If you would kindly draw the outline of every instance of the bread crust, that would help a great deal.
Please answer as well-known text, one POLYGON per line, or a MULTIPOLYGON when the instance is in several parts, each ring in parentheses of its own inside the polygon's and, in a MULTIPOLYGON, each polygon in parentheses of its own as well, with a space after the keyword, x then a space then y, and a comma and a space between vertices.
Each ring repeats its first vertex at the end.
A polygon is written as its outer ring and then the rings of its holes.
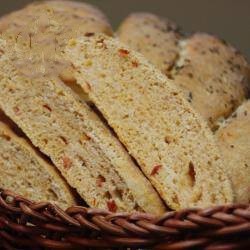
POLYGON ((183 90, 186 97, 193 106, 208 122, 211 127, 215 127, 218 120, 228 117, 248 96, 250 91, 249 66, 246 60, 235 48, 221 40, 211 35, 203 33, 196 33, 180 43, 180 50, 179 59, 171 74, 178 86, 183 90))
POLYGON ((250 68, 248 63, 244 57, 234 48, 230 45, 212 35, 201 33, 196 33, 190 36, 186 37, 181 36, 175 24, 165 19, 161 18, 149 13, 134 13, 125 19, 118 30, 118 36, 120 40, 145 56, 148 60, 162 71, 166 75, 175 81, 176 85, 182 89, 186 98, 192 105, 204 118, 212 129, 216 130, 218 126, 218 121, 227 117, 245 100, 249 97, 250 89, 250 68))
POLYGON ((236 202, 241 203, 250 203, 250 99, 241 105, 231 116, 220 125, 220 127, 216 133, 216 135, 223 158, 225 162, 225 168, 228 174, 232 181, 236 196, 236 202))

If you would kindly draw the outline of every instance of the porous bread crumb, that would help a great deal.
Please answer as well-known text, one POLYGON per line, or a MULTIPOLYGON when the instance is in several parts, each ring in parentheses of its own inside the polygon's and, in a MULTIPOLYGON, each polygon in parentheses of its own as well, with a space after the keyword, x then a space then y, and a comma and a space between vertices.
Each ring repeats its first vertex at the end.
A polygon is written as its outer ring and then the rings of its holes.
POLYGON ((165 211, 165 207, 156 192, 134 163, 129 155, 120 143, 94 112, 87 106, 85 102, 76 97, 74 92, 62 82, 58 74, 60 66, 52 58, 46 62, 46 67, 53 66, 55 70, 45 74, 35 70, 41 63, 37 49, 25 48, 20 44, 16 43, 16 51, 2 40, 0 46, 4 53, 0 58, 1 71, 0 88, 0 107, 24 132, 36 147, 49 157, 68 182, 91 207, 108 208, 110 203, 116 205, 117 211, 142 211, 160 214, 165 211), (100 177, 105 180, 100 188, 99 182, 100 177), (20 112, 15 112, 16 106, 20 112))
POLYGON ((10 128, 9 126, 2 122, 1 115, 0 113, 0 168, 1 172, 0 179, 0 184, 1 188, 7 189, 15 192, 34 201, 41 202, 41 201, 50 202, 60 206, 60 207, 65 209, 76 204, 75 199, 69 187, 60 175, 55 169, 55 167, 44 160, 40 156, 32 146, 30 146, 26 139, 16 135, 10 128))
POLYGON ((190 105, 183 97, 180 90, 175 87, 175 83, 164 76, 143 57, 115 39, 100 35, 90 37, 82 37, 77 40, 77 44, 73 46, 67 46, 65 50, 65 56, 75 67, 77 81, 88 94, 90 98, 107 120, 129 152, 136 160, 145 174, 150 180, 168 206, 175 209, 197 206, 202 207, 218 204, 232 203, 233 197, 230 181, 223 170, 223 164, 212 134, 201 117, 192 109, 190 105), (127 57, 120 56, 120 49, 128 51, 127 57), (85 66, 85 60, 92 60, 90 68, 85 66), (138 67, 132 66, 134 61, 138 62, 138 67), (158 165, 163 166, 154 171, 154 167, 158 165))

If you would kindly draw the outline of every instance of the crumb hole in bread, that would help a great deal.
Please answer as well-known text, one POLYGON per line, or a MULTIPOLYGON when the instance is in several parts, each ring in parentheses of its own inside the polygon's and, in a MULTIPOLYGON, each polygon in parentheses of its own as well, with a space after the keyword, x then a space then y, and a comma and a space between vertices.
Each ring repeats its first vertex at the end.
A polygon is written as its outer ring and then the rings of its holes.
POLYGON ((68 143, 68 142, 65 137, 62 136, 58 137, 62 140, 65 145, 69 144, 68 143))
POLYGON ((123 192, 122 190, 116 188, 116 189, 112 191, 113 197, 118 199, 121 200, 122 200, 122 196, 123 192))
POLYGON ((135 211, 139 211, 143 212, 143 211, 140 206, 136 203, 135 202, 134 209, 135 211))
POLYGON ((96 183, 98 187, 102 187, 104 185, 102 184, 106 182, 106 181, 105 177, 101 175, 98 175, 96 182, 96 183))
POLYGON ((12 140, 11 139, 11 137, 5 134, 1 134, 0 137, 8 141, 12 140))
POLYGON ((202 191, 201 191, 194 197, 193 202, 197 203, 195 202, 198 202, 200 200, 202 200, 202 191))
POLYGON ((76 80, 73 74, 74 73, 70 73, 72 72, 66 70, 66 71, 60 73, 59 76, 60 80, 67 85, 74 84, 76 84, 76 80))
POLYGON ((112 197, 111 193, 108 191, 107 190, 104 194, 104 198, 110 200, 112 197))
POLYGON ((213 192, 211 195, 211 201, 214 205, 216 203, 217 199, 215 194, 213 192))
POLYGON ((192 188, 194 186, 196 179, 195 180, 195 175, 196 175, 193 163, 190 161, 189 164, 188 170, 188 174, 192 188))
POLYGON ((50 106, 46 104, 45 104, 42 106, 46 109, 51 112, 52 110, 50 106))
POLYGON ((180 204, 179 201, 177 194, 174 194, 172 199, 175 204, 179 205, 180 204))
POLYGON ((93 64, 92 60, 88 59, 86 60, 84 65, 87 67, 91 67, 93 64))
POLYGON ((165 136, 164 140, 167 144, 171 143, 171 139, 167 136, 165 136))
POLYGON ((102 79, 106 78, 106 74, 105 73, 101 73, 99 74, 100 78, 104 78, 102 79))
POLYGON ((58 200, 58 196, 55 191, 50 188, 49 187, 48 192, 51 197, 53 197, 54 200, 58 200))
POLYGON ((44 144, 47 145, 48 141, 47 139, 43 139, 44 144))

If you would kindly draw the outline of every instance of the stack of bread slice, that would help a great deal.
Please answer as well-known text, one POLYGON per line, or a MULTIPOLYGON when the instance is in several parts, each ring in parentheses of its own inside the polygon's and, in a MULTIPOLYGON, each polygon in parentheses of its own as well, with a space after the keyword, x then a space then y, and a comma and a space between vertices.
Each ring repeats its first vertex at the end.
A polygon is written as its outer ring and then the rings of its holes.
MULTIPOLYGON (((45 8, 41 8, 38 16, 30 14, 29 17, 39 18, 34 27, 29 28, 17 26, 11 26, 10 30, 7 25, 1 41, 1 47, 2 55, 0 59, 1 68, 1 82, 0 105, 3 110, 22 130, 36 147, 42 152, 49 157, 65 178, 71 187, 75 188, 82 198, 92 207, 106 208, 113 212, 138 210, 159 214, 164 212, 165 208, 159 196, 150 183, 144 176, 119 141, 107 126, 90 108, 76 91, 69 67, 71 63, 64 60, 59 54, 63 44, 58 48, 54 38, 57 33, 50 33, 54 23, 52 17, 58 18, 52 1, 48 2, 45 8), (44 33, 36 32, 30 36, 30 29, 41 31, 46 28, 50 31, 44 33), (14 39, 9 34, 14 34, 19 31, 18 38, 14 39), (54 48, 60 50, 53 53, 54 48), (50 20, 44 24, 43 20, 50 20), (54 13, 49 19, 50 13, 54 13)), ((84 21, 81 28, 81 33, 89 36, 91 30, 87 25, 84 31, 84 21)), ((62 39, 66 39, 67 29, 61 26, 54 28, 66 33, 62 39)), ((41 5, 35 5, 27 8, 37 8, 41 5)), ((12 25, 12 16, 9 21, 12 25)), ((97 13, 93 11, 95 18, 97 13)), ((8 18, 4 18, 6 24, 8 18)), ((69 32, 69 38, 73 35, 69 32)))
POLYGON ((206 124, 183 97, 180 90, 175 87, 173 82, 164 76, 143 57, 115 39, 102 35, 83 37, 76 40, 72 39, 65 51, 65 55, 75 67, 77 81, 107 120, 129 152, 136 160, 144 173, 148 177, 163 199, 171 208, 178 209, 190 206, 207 206, 213 203, 232 202, 232 194, 229 182, 222 169, 223 165, 213 137, 206 124))
MULTIPOLYGON (((223 50, 223 62, 231 58, 240 65, 236 72, 232 71, 227 79, 224 77, 218 90, 228 92, 220 101, 225 107, 215 112, 212 106, 210 111, 206 110, 207 103, 196 97, 202 93, 203 82, 197 76, 206 69, 196 66, 196 61, 203 54, 198 51, 193 62, 189 57, 188 41, 180 42, 183 38, 174 24, 149 14, 134 15, 131 23, 119 30, 120 38, 132 46, 129 47, 112 36, 112 29, 104 14, 97 9, 87 4, 68 1, 47 1, 33 4, 21 10, 4 17, 0 21, 1 38, 0 43, 0 108, 4 113, 2 121, 3 131, 7 130, 6 124, 10 121, 20 128, 22 136, 31 150, 36 152, 36 161, 51 166, 41 170, 34 160, 26 161, 36 163, 27 165, 27 170, 45 176, 45 183, 67 182, 89 206, 108 209, 113 212, 122 211, 142 211, 161 214, 168 208, 177 209, 189 207, 202 207, 218 204, 233 203, 235 183, 232 189, 228 173, 218 148, 216 139, 206 121, 213 129, 219 118, 227 116, 241 101, 246 99, 248 88, 246 77, 247 62, 230 47, 223 50), (136 49, 133 45, 133 40, 141 36, 140 32, 133 31, 127 40, 122 38, 123 29, 133 29, 133 19, 141 23, 137 27, 151 43, 141 42, 136 49), (176 68, 184 68, 187 61, 189 64, 186 71, 188 76, 193 73, 191 85, 176 68), (245 76, 237 87, 239 91, 235 94, 236 85, 227 80, 245 76), (59 176, 52 182, 48 168, 53 170, 59 176), (232 106, 228 96, 237 102, 232 106), (182 57, 180 54, 181 46, 185 46, 182 57), (154 42, 155 33, 160 40, 154 42), (194 97, 197 102, 189 103, 194 97), (44 156, 50 163, 45 163, 44 156)), ((38 189, 33 189, 34 184, 27 182, 27 176, 18 174, 20 166, 10 162, 13 166, 13 171, 16 189, 23 188, 22 193, 35 199, 49 200, 38 189)), ((206 74, 220 75, 223 70, 229 69, 229 64, 224 64, 216 72, 213 64, 219 61, 208 56, 207 60, 211 65, 211 70, 206 74)), ((0 177, 1 187, 13 189, 13 185, 5 178, 0 177)), ((13 150, 7 147, 8 143, 3 140, 5 154, 11 156, 13 150)), ((65 202, 65 207, 74 204, 72 195, 68 189, 72 202, 65 202)), ((27 152, 23 149, 19 153, 25 160, 27 152)), ((19 137, 13 132, 13 137, 18 144, 19 137)), ((49 185, 46 190, 52 191, 49 185)), ((63 195, 60 199, 66 200, 63 195)), ((210 41, 208 36, 205 41, 210 41)))

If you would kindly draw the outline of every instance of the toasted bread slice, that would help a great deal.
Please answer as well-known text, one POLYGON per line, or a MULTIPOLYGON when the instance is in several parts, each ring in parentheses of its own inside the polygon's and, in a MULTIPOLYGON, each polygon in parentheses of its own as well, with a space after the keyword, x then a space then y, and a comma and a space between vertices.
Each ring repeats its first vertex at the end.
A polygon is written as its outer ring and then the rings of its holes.
POLYGON ((233 201, 233 196, 230 182, 223 169, 223 165, 213 135, 203 120, 191 107, 182 95, 180 90, 175 87, 175 83, 167 78, 163 74, 149 63, 145 58, 117 40, 101 34, 93 37, 84 37, 77 39, 72 39, 65 50, 65 56, 75 67, 77 81, 88 94, 90 98, 102 113, 121 141, 127 148, 132 156, 136 159, 145 174, 158 191, 166 203, 173 209, 177 209, 195 206, 203 207, 215 204, 229 203, 233 201))

